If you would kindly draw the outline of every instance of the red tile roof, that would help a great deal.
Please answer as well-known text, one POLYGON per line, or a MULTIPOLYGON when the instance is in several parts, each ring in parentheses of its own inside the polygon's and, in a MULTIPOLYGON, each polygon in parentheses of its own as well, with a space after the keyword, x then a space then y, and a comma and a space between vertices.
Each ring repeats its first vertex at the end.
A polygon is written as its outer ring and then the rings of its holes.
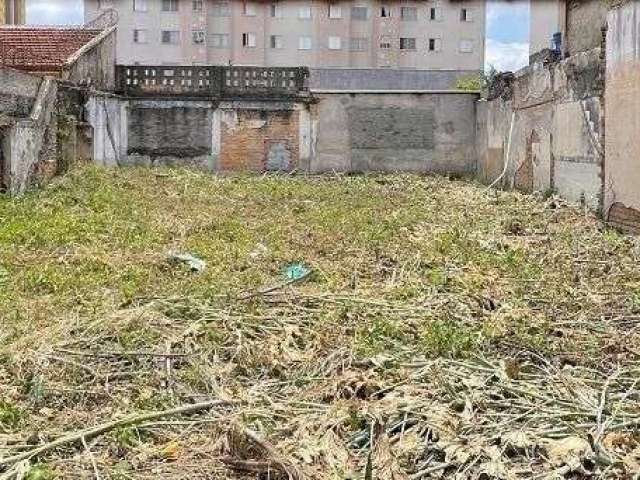
POLYGON ((0 26, 0 65, 4 65, 21 70, 44 72, 59 72, 67 60, 76 52, 99 34, 101 30, 94 30, 77 27, 72 28, 42 27, 0 26))

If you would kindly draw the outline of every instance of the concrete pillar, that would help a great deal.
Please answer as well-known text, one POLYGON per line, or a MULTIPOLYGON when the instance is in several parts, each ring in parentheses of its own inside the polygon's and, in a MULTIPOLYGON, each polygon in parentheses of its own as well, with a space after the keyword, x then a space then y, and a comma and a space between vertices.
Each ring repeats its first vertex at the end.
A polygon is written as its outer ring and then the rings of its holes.
POLYGON ((212 120, 211 124, 212 128, 211 136, 212 140, 211 151, 211 156, 212 160, 210 166, 212 171, 218 170, 220 164, 219 162, 221 151, 221 135, 222 137, 221 128, 221 122, 222 110, 218 107, 212 112, 212 120))
POLYGON ((60 115, 58 118, 57 145, 58 149, 57 153, 58 159, 57 163, 56 174, 62 174, 68 171, 72 166, 76 165, 78 161, 77 140, 77 122, 75 117, 67 115, 60 115))

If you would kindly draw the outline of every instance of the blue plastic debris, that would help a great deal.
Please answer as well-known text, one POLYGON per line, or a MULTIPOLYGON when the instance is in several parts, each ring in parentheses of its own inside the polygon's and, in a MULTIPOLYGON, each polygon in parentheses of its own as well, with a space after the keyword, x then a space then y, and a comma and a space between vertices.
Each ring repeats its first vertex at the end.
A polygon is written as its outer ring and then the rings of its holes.
POLYGON ((289 280, 299 280, 309 275, 311 271, 308 267, 301 263, 295 263, 286 267, 284 273, 285 277, 289 280))

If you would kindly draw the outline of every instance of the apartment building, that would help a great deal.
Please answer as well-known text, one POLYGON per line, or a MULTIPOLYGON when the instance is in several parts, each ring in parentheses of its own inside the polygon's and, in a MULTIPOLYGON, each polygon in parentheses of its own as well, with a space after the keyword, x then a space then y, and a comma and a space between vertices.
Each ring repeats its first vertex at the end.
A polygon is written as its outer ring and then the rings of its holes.
POLYGON ((26 0, 0 0, 0 25, 7 24, 11 25, 24 24, 26 21, 26 0))
POLYGON ((431 70, 480 70, 484 69, 486 0, 465 0, 381 1, 367 0, 330 2, 311 0, 252 1, 196 0, 85 0, 85 17, 89 22, 108 9, 115 9, 119 14, 118 62, 122 64, 160 65, 165 64, 284 66, 298 65, 319 68, 385 68, 431 70))
POLYGON ((571 55, 601 46, 609 5, 606 0, 537 0, 530 3, 530 56, 546 48, 552 48, 554 34, 559 34, 561 41, 561 50, 564 55, 571 55))

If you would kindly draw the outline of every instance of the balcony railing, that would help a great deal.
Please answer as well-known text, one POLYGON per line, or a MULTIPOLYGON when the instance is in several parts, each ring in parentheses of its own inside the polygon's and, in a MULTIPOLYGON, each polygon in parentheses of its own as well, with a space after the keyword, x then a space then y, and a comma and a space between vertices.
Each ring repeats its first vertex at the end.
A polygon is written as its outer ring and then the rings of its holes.
POLYGON ((117 66, 117 83, 119 92, 129 96, 138 97, 177 96, 184 97, 213 97, 217 98, 232 97, 275 97, 304 95, 308 90, 309 69, 302 67, 271 67, 201 66, 117 66))

